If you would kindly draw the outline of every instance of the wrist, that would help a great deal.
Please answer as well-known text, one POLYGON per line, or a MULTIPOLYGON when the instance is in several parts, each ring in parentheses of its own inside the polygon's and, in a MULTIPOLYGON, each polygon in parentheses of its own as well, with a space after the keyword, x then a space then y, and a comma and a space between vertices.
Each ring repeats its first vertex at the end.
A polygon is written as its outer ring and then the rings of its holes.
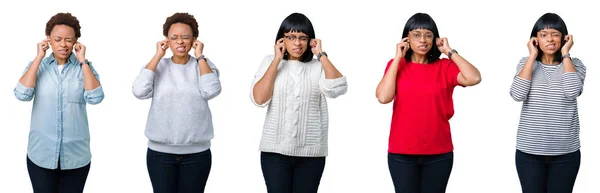
POLYGON ((86 59, 82 60, 78 60, 80 61, 80 66, 87 65, 89 65, 89 61, 86 59))
POLYGON ((396 55, 394 59, 399 60, 405 57, 404 56, 403 54, 399 55, 396 55))
POLYGON ((445 54, 447 55, 450 60, 451 58, 454 54, 458 54, 458 52, 454 49, 452 49, 445 54))
POLYGON ((569 51, 567 51, 561 50, 561 56, 563 56, 569 54, 569 51))
POLYGON ((561 61, 562 61, 568 58, 568 59, 572 59, 571 58, 569 53, 565 54, 564 53, 561 57, 561 61))
POLYGON ((201 54, 197 56, 196 55, 196 59, 199 64, 201 60, 206 60, 205 56, 201 54))
POLYGON ((327 53, 322 51, 318 52, 317 57, 317 59, 319 62, 322 57, 327 57, 327 53))

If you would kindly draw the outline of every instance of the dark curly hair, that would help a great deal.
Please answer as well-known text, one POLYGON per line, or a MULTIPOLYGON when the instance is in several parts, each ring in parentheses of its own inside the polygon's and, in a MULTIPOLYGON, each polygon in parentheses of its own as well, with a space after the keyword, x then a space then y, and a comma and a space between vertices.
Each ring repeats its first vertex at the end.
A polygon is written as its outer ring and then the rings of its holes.
POLYGON ((168 32, 171 26, 172 25, 176 23, 182 23, 187 25, 191 28, 193 35, 193 37, 198 37, 199 32, 198 29, 198 24, 194 16, 187 13, 176 13, 166 19, 166 21, 163 26, 163 34, 164 36, 168 36, 168 32))
POLYGON ((51 32, 56 25, 65 25, 70 27, 74 29, 76 37, 77 38, 81 37, 81 33, 80 31, 81 27, 79 22, 78 19, 69 13, 57 13, 57 14, 50 18, 46 25, 45 32, 46 35, 49 36, 51 32))

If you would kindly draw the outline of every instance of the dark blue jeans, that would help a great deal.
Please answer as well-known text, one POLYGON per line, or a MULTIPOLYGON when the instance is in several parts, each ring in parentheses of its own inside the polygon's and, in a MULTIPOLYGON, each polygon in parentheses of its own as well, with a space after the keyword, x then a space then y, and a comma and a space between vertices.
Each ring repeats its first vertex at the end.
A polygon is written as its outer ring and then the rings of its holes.
POLYGON ((325 162, 325 157, 300 157, 290 156, 274 153, 261 152, 261 165, 263 174, 266 184, 268 193, 317 193, 318 188, 324 170, 325 162))
POLYGON ((580 165, 580 159, 581 155, 579 150, 575 152, 563 155, 553 156, 546 156, 529 154, 516 150, 516 166, 523 193, 571 193, 577 176, 580 165))
POLYGON ((211 153, 210 149, 202 152, 191 154, 171 154, 154 151, 148 148, 147 155, 147 166, 154 193, 203 193, 210 172, 212 161, 211 153))
POLYGON ((30 178, 33 188, 34 193, 81 193, 83 192, 86 181, 90 168, 91 163, 81 168, 66 170, 60 170, 60 160, 59 163, 59 167, 53 170, 40 167, 36 165, 27 157, 27 167, 30 178))
POLYGON ((444 193, 450 176, 453 164, 453 152, 435 155, 409 155, 388 153, 388 164, 391 176, 395 189, 395 193, 444 193))

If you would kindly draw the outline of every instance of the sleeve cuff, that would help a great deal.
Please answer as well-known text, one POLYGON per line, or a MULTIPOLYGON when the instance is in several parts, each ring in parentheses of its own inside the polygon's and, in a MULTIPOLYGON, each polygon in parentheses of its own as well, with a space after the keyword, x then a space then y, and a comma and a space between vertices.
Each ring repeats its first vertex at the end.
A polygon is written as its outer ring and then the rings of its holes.
POLYGON ((208 74, 201 75, 199 78, 201 83, 204 84, 205 84, 218 81, 219 80, 215 73, 206 73, 208 74))
POLYGON ((328 88, 339 87, 337 86, 346 85, 347 83, 346 76, 343 76, 338 78, 332 79, 328 79, 324 78, 322 83, 323 83, 324 86, 328 88))
POLYGON ((22 94, 25 95, 29 96, 32 95, 35 89, 34 88, 30 88, 25 86, 19 82, 18 83, 15 89, 17 92, 22 94))
POLYGON ((84 91, 84 95, 87 99, 91 99, 103 97, 104 93, 103 90, 102 85, 101 85, 96 88, 92 90, 86 90, 84 91))
POLYGON ((144 80, 151 81, 155 80, 154 79, 155 73, 152 71, 148 69, 147 70, 144 66, 141 71, 139 76, 144 80))

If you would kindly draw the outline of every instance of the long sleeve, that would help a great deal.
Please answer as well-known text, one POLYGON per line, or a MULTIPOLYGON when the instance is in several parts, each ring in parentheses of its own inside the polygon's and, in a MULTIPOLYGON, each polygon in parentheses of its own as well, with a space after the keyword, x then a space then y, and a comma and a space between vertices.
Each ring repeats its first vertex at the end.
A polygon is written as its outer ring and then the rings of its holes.
POLYGON ((154 84, 155 73, 152 71, 143 67, 141 70, 139 75, 135 79, 132 87, 132 91, 134 96, 139 99, 147 99, 152 98, 153 94, 153 90, 154 84))
POLYGON ((330 79, 326 79, 325 76, 324 71, 322 71, 321 78, 319 83, 319 87, 322 93, 327 97, 331 98, 335 98, 346 93, 347 91, 347 81, 346 76, 338 77, 340 78, 330 79))
MULTIPOLYGON (((212 62, 207 59, 206 60, 213 73, 209 73, 202 75, 199 76, 199 87, 201 94, 201 95, 204 99, 209 100, 217 96, 221 93, 221 84, 219 78, 220 73, 216 67, 212 62)), ((198 73, 200 73, 199 70, 198 73)))
POLYGON ((517 71, 514 77, 513 82, 510 89, 510 94, 512 98, 516 101, 524 101, 527 99, 531 86, 531 82, 530 80, 526 80, 518 76, 518 75, 523 68, 527 59, 527 57, 521 59, 517 67, 517 71))
POLYGON ((255 74, 254 78, 251 85, 250 92, 250 98, 253 103, 254 104, 259 107, 265 107, 269 105, 271 101, 271 98, 268 99, 265 103, 261 104, 259 104, 255 101, 254 96, 254 87, 258 81, 262 78, 273 60, 273 56, 266 56, 263 60, 258 70, 255 74))
MULTIPOLYGON (((14 94, 17 99, 21 101, 30 101, 33 99, 35 92, 35 87, 31 88, 24 86, 19 80, 14 90, 14 94)), ((23 75, 28 70, 31 65, 31 62, 30 62, 25 69, 22 74, 23 75)), ((37 74, 39 75, 39 71, 37 74)))
MULTIPOLYGON (((100 86, 91 90, 85 90, 84 93, 84 101, 85 99, 86 103, 91 104, 93 105, 98 104, 104 99, 104 94, 103 89, 101 84, 100 86)), ((96 79, 100 82, 100 80, 99 76, 97 72, 93 67, 91 62, 87 65, 89 65, 92 72, 96 79)))
POLYGON ((567 99, 572 100, 580 96, 583 91, 583 87, 586 74, 586 68, 582 62, 577 58, 572 58, 572 62, 575 68, 575 72, 567 72, 562 75, 561 82, 562 91, 567 99))

